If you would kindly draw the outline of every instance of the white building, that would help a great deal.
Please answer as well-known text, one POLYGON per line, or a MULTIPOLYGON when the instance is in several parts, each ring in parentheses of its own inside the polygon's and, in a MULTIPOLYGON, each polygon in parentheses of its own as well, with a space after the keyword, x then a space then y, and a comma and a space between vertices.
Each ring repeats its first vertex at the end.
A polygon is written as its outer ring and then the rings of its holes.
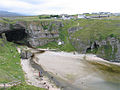
POLYGON ((86 15, 78 15, 78 17, 79 19, 86 18, 86 15))
POLYGON ((64 14, 59 15, 61 16, 61 19, 66 20, 74 19, 74 17, 70 15, 64 14))
POLYGON ((72 19, 68 16, 63 15, 62 18, 63 20, 67 20, 72 19))

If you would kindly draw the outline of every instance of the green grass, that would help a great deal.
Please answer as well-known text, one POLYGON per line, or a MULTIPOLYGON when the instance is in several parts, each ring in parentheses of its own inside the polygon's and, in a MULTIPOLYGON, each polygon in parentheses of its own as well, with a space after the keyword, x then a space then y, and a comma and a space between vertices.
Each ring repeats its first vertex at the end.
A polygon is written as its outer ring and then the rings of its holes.
POLYGON ((75 51, 75 49, 71 43, 69 39, 68 28, 69 28, 71 24, 69 24, 69 21, 64 21, 64 27, 60 28, 59 32, 60 32, 59 36, 60 34, 60 39, 65 42, 64 43, 64 44, 61 49, 63 51, 72 52, 70 51, 75 51))
MULTIPOLYGON (((119 41, 120 39, 120 20, 107 20, 101 19, 103 20, 91 19, 80 19, 82 20, 77 20, 73 22, 74 21, 69 21, 70 23, 70 27, 79 26, 83 28, 84 29, 82 29, 70 34, 71 38, 72 36, 71 42, 74 42, 74 45, 78 47, 79 47, 77 39, 81 41, 80 42, 86 46, 90 46, 90 44, 91 44, 95 41, 97 41, 102 42, 100 41, 105 40, 109 37, 113 37, 118 39, 119 41)), ((88 51, 89 53, 93 53, 99 55, 99 56, 105 58, 103 59, 113 60, 115 59, 115 55, 117 51, 117 47, 114 45, 116 48, 115 47, 114 51, 112 51, 112 47, 108 41, 107 44, 104 46, 99 47, 98 49, 94 49, 93 51, 88 51), (104 50, 104 54, 103 52, 104 50)), ((79 50, 77 51, 82 50, 82 46, 80 49, 76 48, 77 49, 79 50)))
POLYGON ((120 20, 99 20, 87 19, 89 20, 83 19, 85 20, 79 20, 77 21, 82 28, 83 26, 83 29, 78 31, 73 34, 72 35, 73 38, 78 38, 78 37, 85 41, 86 40, 93 39, 97 40, 104 39, 109 36, 113 35, 117 37, 119 35, 120 31, 120 24, 119 26, 120 20))
POLYGON ((12 81, 19 80, 24 81, 24 75, 20 65, 20 56, 17 51, 13 43, 5 42, 3 43, 2 39, 0 39, 0 83, 10 82, 12 81))
MULTIPOLYGON (((57 49, 63 51, 72 52, 70 51, 82 50, 82 48, 77 47, 79 46, 77 40, 77 39, 81 41, 81 43, 82 43, 86 46, 91 44, 95 41, 97 41, 95 40, 102 42, 100 41, 105 40, 109 37, 114 37, 120 39, 120 23, 119 25, 120 21, 120 20, 109 20, 101 19, 103 20, 91 19, 82 19, 78 20, 64 20, 62 21, 64 25, 64 27, 61 27, 59 30, 59 37, 63 42, 64 40, 64 44, 59 46, 58 45, 57 43, 53 42, 51 42, 47 44, 44 46, 41 47, 44 48, 49 48, 47 47, 57 49), (77 26, 84 28, 72 33, 68 33, 68 29, 72 27, 77 27, 75 26, 79 27, 77 26), (74 46, 71 44, 74 43, 74 46), (71 40, 70 38, 71 36, 71 40)), ((94 47, 93 51, 89 51, 86 53, 91 53, 99 55, 99 56, 109 60, 113 60, 115 59, 115 55, 117 51, 117 49, 116 47, 112 53, 112 48, 110 44, 109 43, 108 41, 106 45, 95 49, 94 47), (104 51, 104 54, 101 52, 104 51)))
POLYGON ((24 74, 22 70, 22 68, 20 64, 20 56, 18 52, 17 53, 16 45, 14 43, 5 41, 1 39, 0 40, 0 84, 7 83, 20 80, 22 83, 20 85, 14 86, 10 88, 7 88, 7 90, 46 90, 44 89, 43 89, 29 85, 28 86, 25 82, 24 74))
MULTIPOLYGON (((120 20, 103 19, 100 20, 96 19, 88 19, 72 20, 63 20, 47 19, 39 19, 39 17, 37 16, 32 16, 30 17, 24 17, 21 19, 17 19, 14 21, 25 21, 26 26, 30 24, 34 24, 38 26, 40 26, 42 25, 44 29, 48 29, 48 26, 51 21, 59 21, 63 23, 64 25, 64 27, 59 28, 59 37, 63 42, 64 40, 64 44, 59 46, 58 45, 57 43, 53 42, 51 42, 47 44, 46 45, 41 47, 42 48, 48 48, 46 47, 58 49, 63 51, 72 52, 70 51, 75 51, 80 47, 74 47, 77 46, 78 46, 79 43, 76 41, 79 40, 85 45, 89 45, 95 41, 100 41, 104 40, 108 37, 114 37, 120 39, 120 20), (68 29, 72 27, 76 27, 77 26, 84 28, 82 29, 81 29, 73 33, 68 33, 68 29), (70 38, 71 36, 71 40, 70 38), (73 45, 74 42, 74 46, 73 45), (89 42, 90 40, 90 43, 89 42)), ((111 54, 107 54, 107 53, 112 50, 108 50, 110 51, 106 50, 103 46, 103 48, 95 50, 92 52, 89 53, 102 53, 97 51, 104 49, 106 54, 104 55, 107 55, 103 57, 111 56, 111 54)), ((55 27, 54 23, 50 28, 49 31, 52 32, 52 27, 55 27)), ((112 55, 112 58, 114 58, 114 55, 112 55)), ((7 20, 5 21, 9 21, 11 20, 7 20)), ((117 51, 116 49, 115 53, 117 51)), ((118 18, 120 17, 115 17, 118 18)))
POLYGON ((7 89, 5 90, 47 90, 45 89, 44 89, 37 87, 25 84, 19 84, 21 85, 14 86, 7 89))
POLYGON ((0 17, 0 22, 6 24, 6 23, 9 24, 13 24, 17 22, 15 20, 11 20, 7 18, 0 17))
POLYGON ((49 19, 39 19, 39 17, 37 16, 22 16, 24 17, 20 17, 20 19, 16 19, 13 21, 60 21, 62 20, 49 19))
MULTIPOLYGON (((61 21, 64 23, 64 27, 60 28, 59 31, 60 39, 66 43, 62 46, 61 50, 66 51, 75 51, 75 49, 73 45, 72 47, 71 41, 70 39, 69 41, 69 36, 70 36, 75 39, 76 41, 76 39, 80 39, 83 43, 88 44, 89 44, 88 41, 90 40, 92 42, 96 40, 100 41, 105 39, 110 36, 111 37, 118 37, 120 34, 119 35, 120 31, 120 24, 119 26, 120 20, 103 20, 105 19, 100 20, 94 19, 83 19, 79 20, 69 20, 61 21), (68 33, 68 29, 72 27, 74 27, 77 26, 83 27, 83 29, 79 30, 74 33, 70 34, 68 33)), ((73 41, 74 41, 73 39, 71 40, 73 41)))
POLYGON ((63 21, 64 25, 64 27, 61 27, 59 30, 59 37, 63 42, 64 40, 64 44, 62 45, 58 45, 58 43, 56 42, 51 42, 43 46, 39 46, 38 48, 44 48, 57 49, 63 51, 70 52, 75 51, 75 49, 72 45, 69 39, 68 28, 71 26, 66 24, 69 23, 69 21, 63 21), (66 22, 67 22, 68 23, 66 23, 66 22))
POLYGON ((49 43, 43 46, 36 47, 39 48, 44 48, 55 49, 59 49, 61 47, 57 45, 57 42, 49 42, 49 43))

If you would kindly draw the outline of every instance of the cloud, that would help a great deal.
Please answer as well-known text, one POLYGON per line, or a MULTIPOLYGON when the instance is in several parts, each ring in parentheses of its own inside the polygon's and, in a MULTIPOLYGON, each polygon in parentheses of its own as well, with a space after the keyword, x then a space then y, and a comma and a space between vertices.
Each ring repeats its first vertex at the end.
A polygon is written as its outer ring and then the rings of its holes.
POLYGON ((95 0, 1 0, 0 3, 0 9, 5 10, 6 10, 19 13, 30 14, 60 14, 65 13, 70 14, 74 14, 86 12, 95 12, 104 11, 115 12, 119 12, 120 9, 119 4, 120 1, 118 0, 99 0, 101 1, 95 0))

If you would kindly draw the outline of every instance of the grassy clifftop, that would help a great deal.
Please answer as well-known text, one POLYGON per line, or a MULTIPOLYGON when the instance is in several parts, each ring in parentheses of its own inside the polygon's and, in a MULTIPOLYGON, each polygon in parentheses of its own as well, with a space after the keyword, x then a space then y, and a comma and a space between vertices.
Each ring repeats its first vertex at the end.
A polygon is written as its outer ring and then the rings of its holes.
POLYGON ((120 51, 119 53, 120 37, 120 20, 108 20, 100 19, 102 20, 92 19, 81 19, 83 20, 78 20, 74 22, 72 21, 71 20, 71 24, 72 22, 71 27, 81 27, 81 29, 79 30, 74 31, 76 32, 70 33, 69 32, 70 40, 71 41, 73 46, 75 47, 77 51, 85 53, 87 52, 97 54, 99 56, 108 60, 119 61, 120 58, 119 57, 120 51))
POLYGON ((80 25, 77 25, 84 28, 80 30, 79 30, 72 34, 72 37, 75 38, 81 38, 82 40, 95 39, 99 40, 107 38, 109 36, 118 37, 120 34, 120 23, 119 25, 120 21, 120 20, 102 20, 88 19, 89 20, 84 19, 84 20, 75 21, 80 25))

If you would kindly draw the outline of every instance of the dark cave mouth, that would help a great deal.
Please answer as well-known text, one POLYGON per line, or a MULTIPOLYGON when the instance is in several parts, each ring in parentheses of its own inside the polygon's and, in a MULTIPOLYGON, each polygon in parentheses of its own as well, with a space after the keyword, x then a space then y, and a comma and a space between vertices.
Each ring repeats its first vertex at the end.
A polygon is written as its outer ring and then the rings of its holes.
POLYGON ((99 45, 95 42, 94 41, 93 48, 91 48, 91 46, 86 49, 86 53, 96 53, 99 47, 99 45))
POLYGON ((12 42, 19 44, 26 44, 27 32, 26 34, 25 29, 16 29, 18 30, 13 30, 4 32, 6 37, 7 41, 12 42))

